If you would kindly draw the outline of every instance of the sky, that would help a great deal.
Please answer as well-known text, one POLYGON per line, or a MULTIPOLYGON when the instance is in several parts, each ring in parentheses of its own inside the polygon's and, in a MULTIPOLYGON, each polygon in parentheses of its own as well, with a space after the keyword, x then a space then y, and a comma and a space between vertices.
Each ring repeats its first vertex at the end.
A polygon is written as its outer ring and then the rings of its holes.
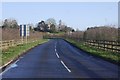
POLYGON ((6 19, 7 18, 11 18, 16 19, 19 24, 26 24, 31 23, 35 24, 42 20, 47 20, 49 18, 54 18, 58 24, 60 19, 61 20, 66 24, 71 27, 75 29, 84 30, 88 27, 92 27, 102 25, 111 25, 109 24, 117 25, 118 21, 118 3, 116 2, 3 2, 1 7, 0 8, 2 8, 2 20, 6 19))

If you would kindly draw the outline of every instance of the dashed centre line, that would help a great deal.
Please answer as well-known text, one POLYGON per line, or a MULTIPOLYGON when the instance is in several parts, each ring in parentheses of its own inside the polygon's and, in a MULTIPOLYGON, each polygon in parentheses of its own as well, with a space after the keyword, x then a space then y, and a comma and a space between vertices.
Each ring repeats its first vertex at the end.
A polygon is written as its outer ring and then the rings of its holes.
POLYGON ((61 59, 61 62, 63 65, 68 71, 68 72, 72 72, 71 71, 65 64, 61 59))
POLYGON ((60 58, 57 52, 56 53, 57 57, 60 58))
POLYGON ((56 53, 56 49, 55 47, 55 51, 56 53))
MULTIPOLYGON (((61 61, 62 65, 66 68, 68 72, 72 72, 71 71, 65 64, 61 59, 61 61)), ((60 58, 57 52, 56 47, 57 41, 55 44, 55 52, 57 57, 60 58)))

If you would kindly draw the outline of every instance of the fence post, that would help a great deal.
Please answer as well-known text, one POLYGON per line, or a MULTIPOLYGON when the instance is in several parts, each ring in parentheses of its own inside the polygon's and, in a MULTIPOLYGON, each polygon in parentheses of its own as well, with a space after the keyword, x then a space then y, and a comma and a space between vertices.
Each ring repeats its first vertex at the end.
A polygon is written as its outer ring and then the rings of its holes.
POLYGON ((12 46, 14 46, 14 40, 12 40, 12 46))
POLYGON ((111 42, 111 47, 113 49, 111 49, 113 53, 114 51, 113 47, 114 43, 114 42, 115 41, 111 42))
POLYGON ((0 41, 0 47, 2 50, 2 41, 0 41))

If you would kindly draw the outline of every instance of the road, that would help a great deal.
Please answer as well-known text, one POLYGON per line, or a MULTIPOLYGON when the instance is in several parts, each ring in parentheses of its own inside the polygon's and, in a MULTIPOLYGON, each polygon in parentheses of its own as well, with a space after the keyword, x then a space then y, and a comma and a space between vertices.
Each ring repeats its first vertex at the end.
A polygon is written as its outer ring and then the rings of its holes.
POLYGON ((7 68, 2 74, 2 77, 5 78, 118 78, 118 66, 103 60, 89 55, 86 53, 72 46, 68 43, 65 41, 61 39, 52 39, 47 42, 43 44, 36 47, 29 51, 23 56, 14 63, 7 68))

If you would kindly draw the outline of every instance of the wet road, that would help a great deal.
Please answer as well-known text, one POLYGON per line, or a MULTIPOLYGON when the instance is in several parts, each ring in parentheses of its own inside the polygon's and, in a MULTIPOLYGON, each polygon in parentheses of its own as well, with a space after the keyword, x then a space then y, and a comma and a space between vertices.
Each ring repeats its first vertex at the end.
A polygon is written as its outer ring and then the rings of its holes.
POLYGON ((98 58, 91 56, 72 46, 68 43, 65 41, 61 39, 51 39, 51 40, 45 43, 34 48, 28 52, 18 60, 7 68, 3 73, 2 76, 4 78, 118 78, 118 66, 117 66, 113 64, 98 58))

